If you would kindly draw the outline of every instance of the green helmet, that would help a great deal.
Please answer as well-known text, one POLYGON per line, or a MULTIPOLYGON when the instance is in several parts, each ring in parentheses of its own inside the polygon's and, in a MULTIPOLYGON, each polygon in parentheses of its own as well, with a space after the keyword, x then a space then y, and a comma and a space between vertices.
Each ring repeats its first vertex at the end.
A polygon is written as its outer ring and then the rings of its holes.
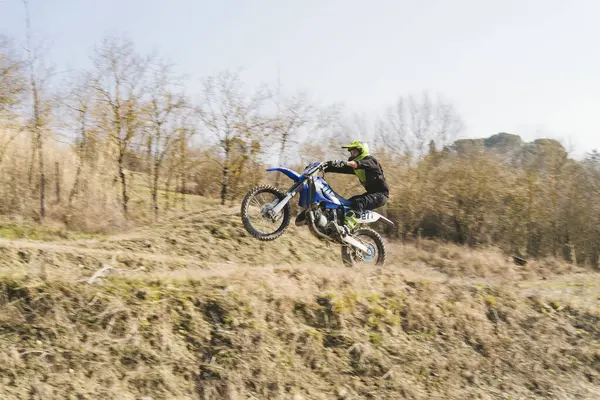
POLYGON ((354 140, 347 144, 342 146, 342 148, 345 148, 349 150, 354 149, 355 149, 359 150, 359 154, 358 156, 353 158, 351 157, 350 156, 349 161, 357 161, 369 155, 369 148, 367 143, 358 140, 354 140))

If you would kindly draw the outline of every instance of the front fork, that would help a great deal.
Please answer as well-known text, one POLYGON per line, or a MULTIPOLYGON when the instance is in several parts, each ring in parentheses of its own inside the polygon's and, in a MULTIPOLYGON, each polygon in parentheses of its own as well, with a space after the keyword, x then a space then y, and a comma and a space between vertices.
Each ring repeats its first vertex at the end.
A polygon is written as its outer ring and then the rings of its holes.
POLYGON ((299 188, 305 184, 305 179, 297 182, 287 191, 286 196, 280 200, 276 200, 270 204, 274 204, 274 207, 267 211, 269 216, 273 218, 280 213, 285 206, 297 193, 299 188))
MULTIPOLYGON (((296 193, 294 192, 288 192, 285 197, 281 200, 277 202, 277 203, 270 211, 271 215, 276 215, 280 213, 281 211, 296 193)), ((274 201, 272 204, 275 203, 274 201)))

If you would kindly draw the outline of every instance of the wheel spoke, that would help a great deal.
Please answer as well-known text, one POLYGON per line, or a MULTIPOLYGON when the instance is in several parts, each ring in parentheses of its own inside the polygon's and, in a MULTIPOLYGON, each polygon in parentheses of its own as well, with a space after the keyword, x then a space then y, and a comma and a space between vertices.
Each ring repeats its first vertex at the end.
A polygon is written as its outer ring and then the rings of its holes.
POLYGON ((376 232, 369 229, 361 229, 355 233, 354 237, 364 245, 368 247, 370 251, 369 253, 363 253, 359 250, 349 247, 344 247, 342 250, 342 256, 345 260, 344 262, 347 266, 356 267, 362 264, 369 264, 382 265, 385 260, 385 249, 380 237, 376 232))
POLYGON ((277 214, 275 219, 263 214, 267 207, 278 202, 279 197, 275 195, 275 193, 268 191, 259 192, 259 191, 247 201, 247 209, 246 211, 247 221, 255 231, 261 235, 269 235, 279 230, 281 226, 285 223, 285 219, 281 218, 283 215, 283 209, 277 214))
POLYGON ((255 196, 250 202, 251 204, 256 206, 258 207, 262 206, 261 205, 256 198, 255 196))

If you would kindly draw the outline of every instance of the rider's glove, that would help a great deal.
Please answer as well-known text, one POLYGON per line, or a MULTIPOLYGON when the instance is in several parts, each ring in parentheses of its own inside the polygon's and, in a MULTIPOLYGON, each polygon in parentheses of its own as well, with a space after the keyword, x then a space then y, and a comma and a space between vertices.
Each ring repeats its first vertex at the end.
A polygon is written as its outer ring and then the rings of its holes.
POLYGON ((334 160, 332 161, 327 161, 326 166, 327 167, 341 168, 346 166, 347 164, 345 161, 341 160, 334 160))

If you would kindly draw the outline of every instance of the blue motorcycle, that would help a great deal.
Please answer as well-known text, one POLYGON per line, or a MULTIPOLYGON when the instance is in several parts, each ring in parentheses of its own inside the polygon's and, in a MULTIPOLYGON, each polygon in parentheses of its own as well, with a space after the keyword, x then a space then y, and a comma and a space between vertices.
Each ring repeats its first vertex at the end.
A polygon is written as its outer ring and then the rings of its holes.
POLYGON ((361 222, 350 232, 343 226, 344 216, 351 208, 351 202, 336 193, 319 173, 324 171, 326 162, 314 162, 307 166, 301 174, 287 168, 279 167, 266 169, 269 171, 279 171, 295 182, 285 193, 274 187, 267 185, 261 185, 250 190, 242 200, 241 215, 244 227, 255 238, 264 241, 274 240, 284 233, 291 221, 291 209, 290 200, 299 193, 299 205, 303 210, 297 217, 295 222, 297 226, 307 225, 311 233, 320 240, 341 245, 341 254, 345 266, 355 267, 362 263, 372 263, 383 266, 386 256, 385 245, 380 235, 375 231, 362 225, 381 220, 393 226, 393 222, 373 211, 365 211, 359 217, 361 222))

